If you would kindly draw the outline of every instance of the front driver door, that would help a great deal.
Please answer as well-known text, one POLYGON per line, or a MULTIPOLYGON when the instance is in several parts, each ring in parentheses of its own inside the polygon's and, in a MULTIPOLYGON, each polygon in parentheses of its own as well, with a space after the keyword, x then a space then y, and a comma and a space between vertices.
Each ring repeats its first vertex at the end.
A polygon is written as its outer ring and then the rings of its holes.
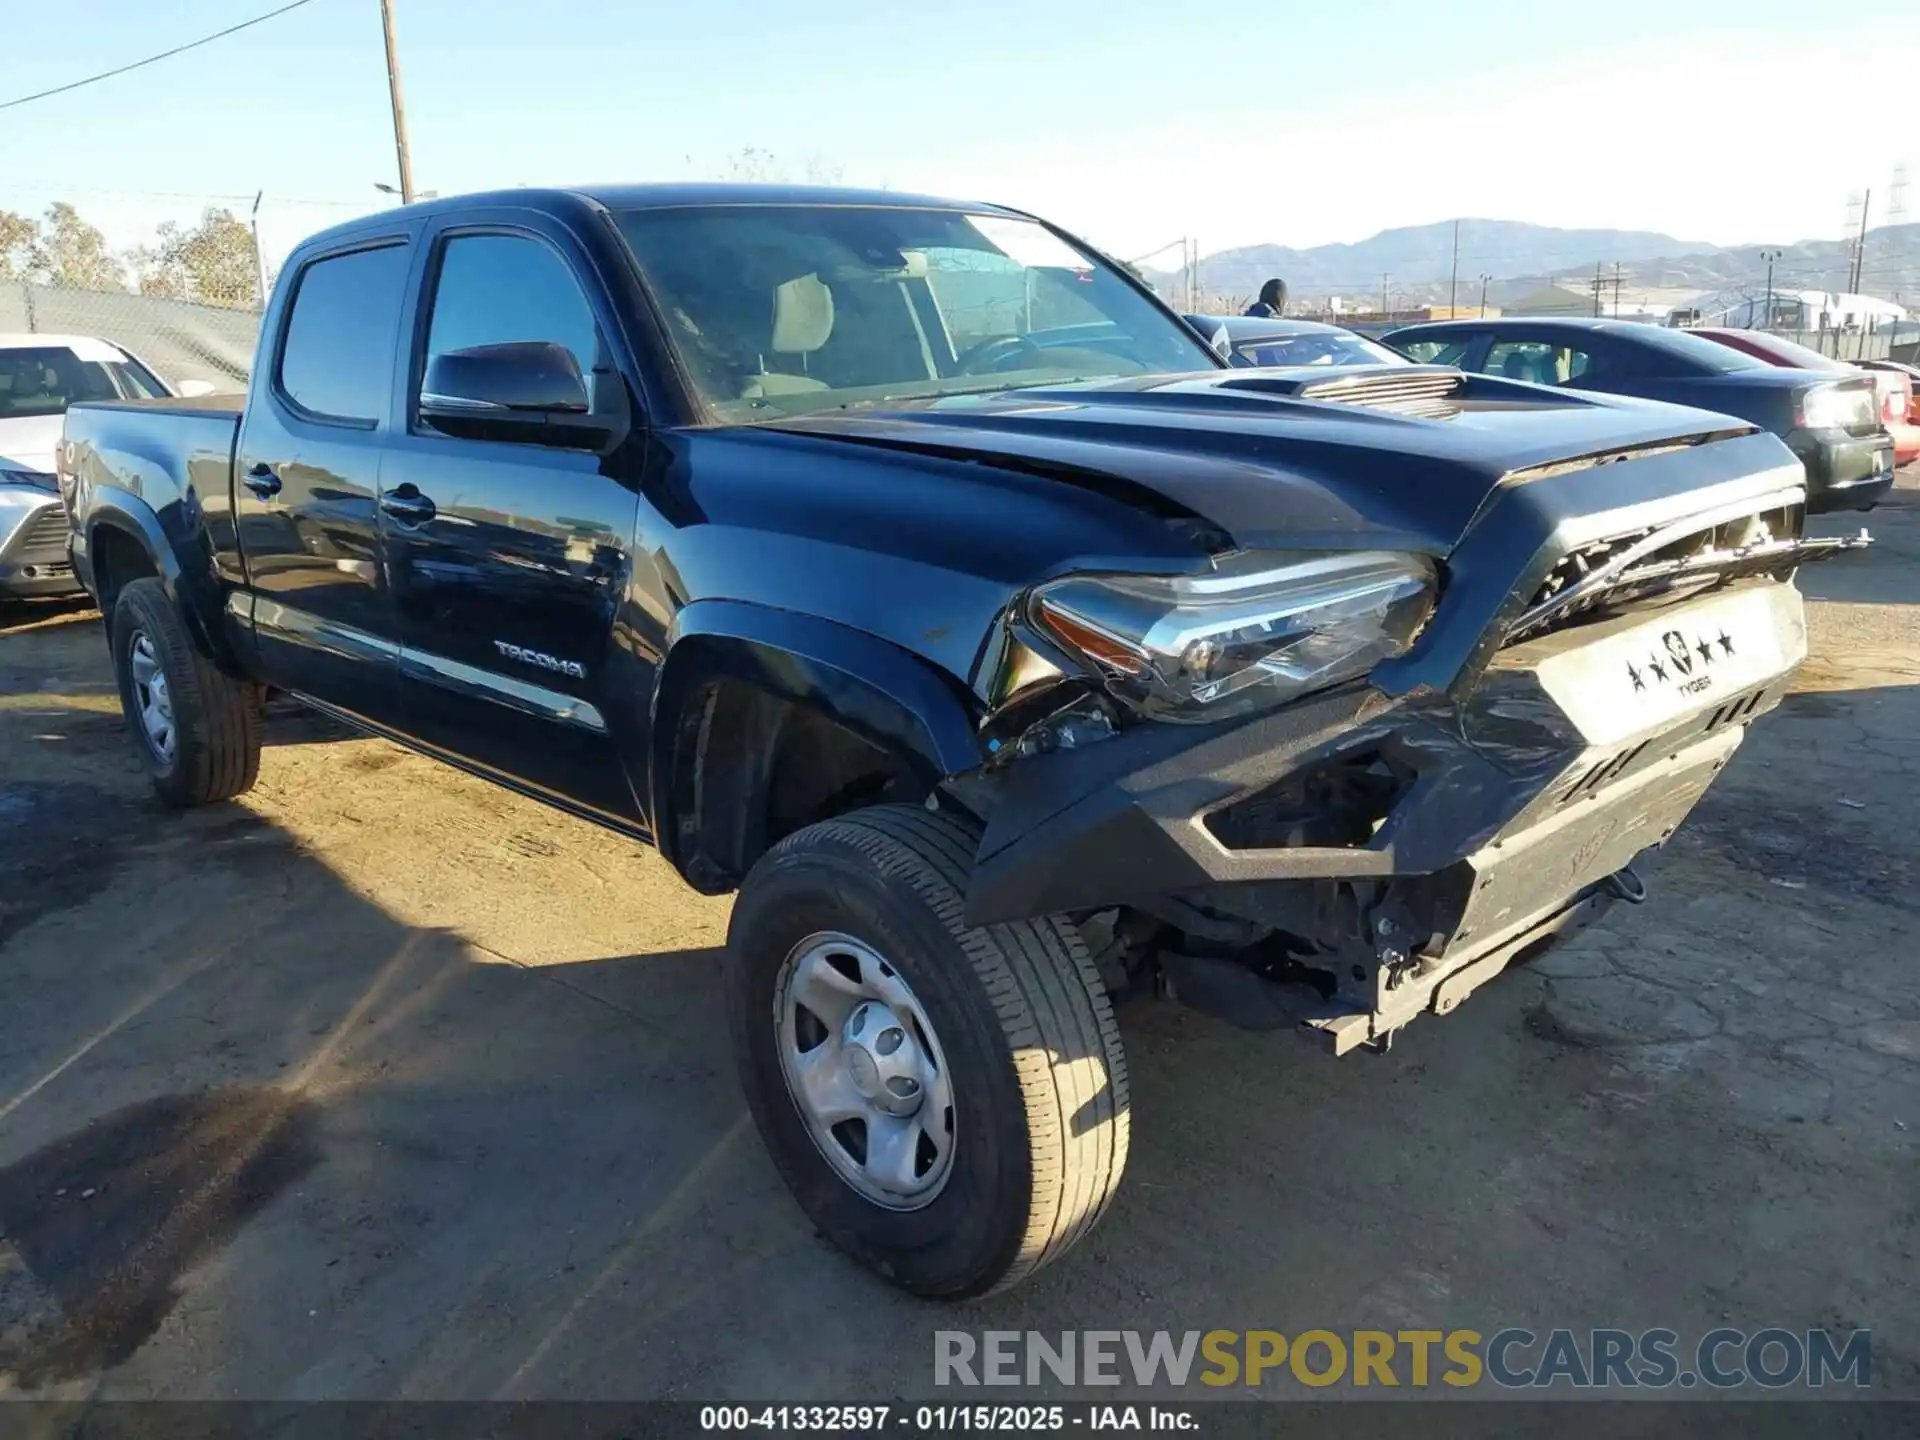
POLYGON ((384 459, 381 506, 402 632, 402 687, 406 730, 420 741, 503 779, 617 822, 638 823, 640 812, 612 737, 610 706, 639 703, 608 684, 615 613, 627 582, 638 499, 622 445, 605 454, 523 441, 465 438, 439 432, 418 410, 420 381, 433 358, 447 351, 511 342, 546 341, 566 346, 589 381, 595 411, 627 405, 623 380, 605 356, 605 323, 581 278, 590 264, 559 225, 516 211, 489 225, 487 215, 464 215, 432 235, 403 432, 394 436, 384 459))

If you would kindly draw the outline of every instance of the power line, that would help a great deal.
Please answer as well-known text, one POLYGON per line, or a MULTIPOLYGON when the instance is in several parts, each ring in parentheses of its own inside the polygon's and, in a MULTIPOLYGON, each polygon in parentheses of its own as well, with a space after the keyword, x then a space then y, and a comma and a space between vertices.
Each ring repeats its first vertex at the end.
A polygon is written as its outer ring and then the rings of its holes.
POLYGON ((312 0, 291 0, 288 4, 203 37, 148 57, 56 87, 0 103, 0 110, 8 109, 34 101, 61 94, 129 72, 199 47, 259 24, 308 4, 312 0))

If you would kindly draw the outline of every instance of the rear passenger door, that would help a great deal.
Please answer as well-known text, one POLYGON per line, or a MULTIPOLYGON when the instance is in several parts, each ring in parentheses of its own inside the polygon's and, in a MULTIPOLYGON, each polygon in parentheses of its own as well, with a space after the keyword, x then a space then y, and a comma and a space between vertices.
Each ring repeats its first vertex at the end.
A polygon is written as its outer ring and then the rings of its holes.
POLYGON ((571 351, 598 409, 633 403, 603 341, 612 322, 586 256, 559 223, 519 211, 450 217, 431 228, 412 334, 411 367, 381 478, 383 523, 400 625, 405 728, 419 741, 497 777, 604 817, 636 822, 640 811, 610 736, 608 706, 645 701, 610 693, 606 681, 616 609, 626 588, 638 498, 625 443, 601 452, 522 440, 480 439, 446 433, 420 412, 420 383, 432 359, 446 352, 517 342, 550 341, 571 351))
POLYGON ((414 252, 407 230, 357 237, 332 248, 299 255, 264 338, 236 456, 235 522, 249 584, 236 601, 250 610, 262 673, 269 682, 378 725, 391 726, 399 720, 398 628, 382 559, 382 529, 377 503, 400 324, 414 252))

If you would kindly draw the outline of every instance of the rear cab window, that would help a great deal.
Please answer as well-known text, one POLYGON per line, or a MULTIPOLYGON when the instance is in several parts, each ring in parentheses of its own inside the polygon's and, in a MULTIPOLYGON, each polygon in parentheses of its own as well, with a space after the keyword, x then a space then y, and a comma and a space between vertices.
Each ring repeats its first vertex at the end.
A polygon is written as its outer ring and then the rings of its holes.
POLYGON ((399 317, 405 305, 411 252, 404 243, 390 243, 318 258, 301 269, 286 324, 274 381, 281 397, 307 419, 373 429, 386 413, 392 380, 394 341, 399 317))

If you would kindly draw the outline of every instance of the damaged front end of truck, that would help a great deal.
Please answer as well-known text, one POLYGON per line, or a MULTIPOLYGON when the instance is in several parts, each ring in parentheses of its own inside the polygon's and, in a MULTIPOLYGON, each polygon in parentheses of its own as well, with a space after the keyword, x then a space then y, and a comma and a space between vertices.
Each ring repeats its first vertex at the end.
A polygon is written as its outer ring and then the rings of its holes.
POLYGON ((954 784, 954 796, 986 821, 967 901, 974 924, 1065 912, 1079 923, 1111 989, 1153 988, 1248 1029, 1302 1028, 1339 1052, 1385 1047, 1418 1014, 1448 1013, 1477 988, 1624 901, 1647 898, 1634 858, 1669 838, 1738 748, 1748 724, 1778 705, 1807 649, 1796 567, 1866 541, 1806 539, 1800 470, 1773 438, 1737 427, 1533 464, 1502 473, 1454 545, 1437 555, 1382 548, 1227 548, 1204 573, 1175 576, 1072 573, 1018 595, 984 650, 976 686, 989 703, 987 768, 954 784))

